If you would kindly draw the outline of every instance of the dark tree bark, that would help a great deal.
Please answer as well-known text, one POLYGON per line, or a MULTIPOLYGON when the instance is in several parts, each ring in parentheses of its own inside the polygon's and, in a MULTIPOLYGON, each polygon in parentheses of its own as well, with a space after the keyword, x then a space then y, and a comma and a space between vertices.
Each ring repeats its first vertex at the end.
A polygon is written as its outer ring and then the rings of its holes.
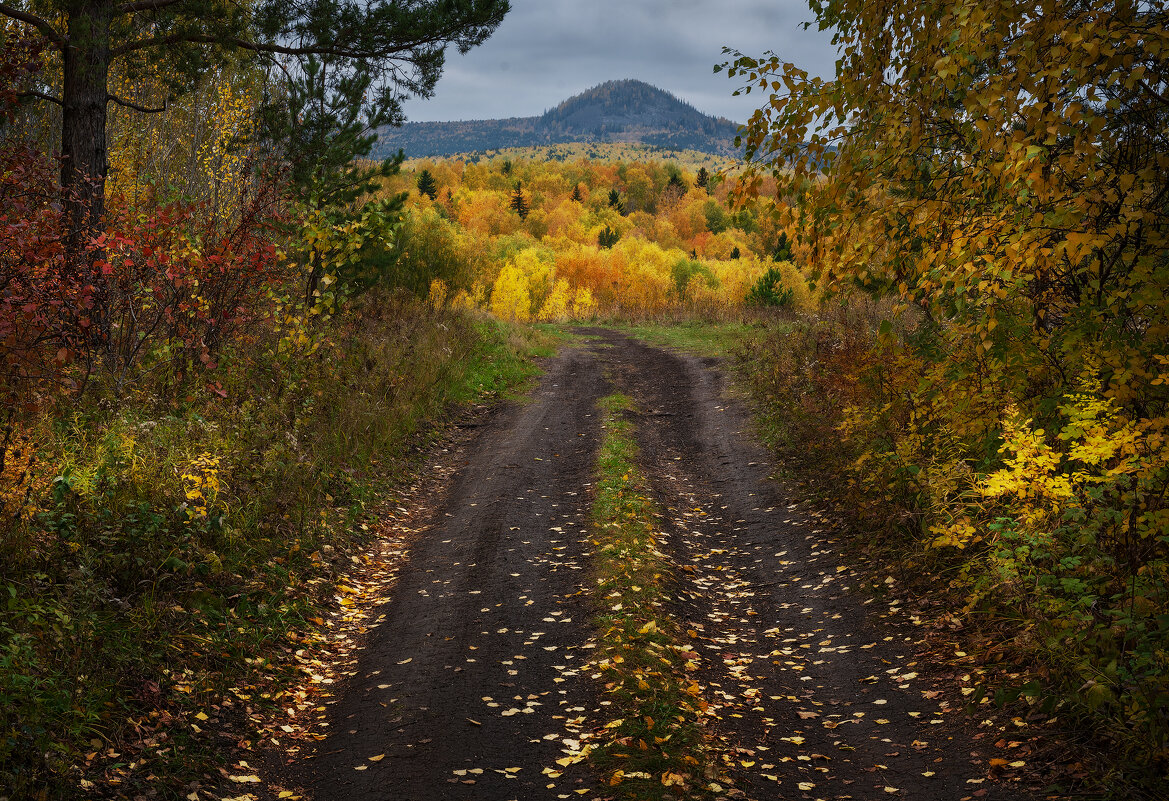
POLYGON ((99 236, 104 215, 105 181, 108 169, 106 125, 107 121, 108 81, 111 60, 110 37, 112 6, 100 3, 79 3, 69 18, 67 43, 63 49, 61 185, 69 230, 66 246, 70 265, 77 266, 85 255, 91 240, 99 236))

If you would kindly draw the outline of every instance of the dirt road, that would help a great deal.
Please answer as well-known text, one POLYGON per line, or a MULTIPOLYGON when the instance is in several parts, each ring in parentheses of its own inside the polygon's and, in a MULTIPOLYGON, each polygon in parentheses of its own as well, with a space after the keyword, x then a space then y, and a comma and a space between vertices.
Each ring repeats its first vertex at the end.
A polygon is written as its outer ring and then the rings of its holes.
POLYGON ((596 400, 615 389, 631 395, 644 470, 666 515, 664 540, 675 569, 675 609, 701 655, 703 692, 710 705, 710 730, 724 761, 726 795, 755 798, 1027 798, 1021 791, 988 779, 991 746, 957 708, 953 676, 915 659, 924 633, 901 611, 858 591, 852 570, 839 559, 833 533, 767 477, 772 471, 740 405, 727 397, 724 376, 714 361, 670 353, 597 328, 590 343, 565 350, 552 361, 529 402, 500 411, 463 447, 462 464, 442 497, 435 524, 419 538, 378 627, 369 634, 352 675, 337 685, 328 712, 328 737, 282 770, 281 781, 317 801, 477 799, 611 798, 615 792, 583 762, 563 768, 554 763, 575 746, 574 733, 606 719, 598 687, 581 667, 589 660, 593 601, 588 594, 590 488, 600 434, 596 400), (564 774, 550 779, 549 766, 564 774))

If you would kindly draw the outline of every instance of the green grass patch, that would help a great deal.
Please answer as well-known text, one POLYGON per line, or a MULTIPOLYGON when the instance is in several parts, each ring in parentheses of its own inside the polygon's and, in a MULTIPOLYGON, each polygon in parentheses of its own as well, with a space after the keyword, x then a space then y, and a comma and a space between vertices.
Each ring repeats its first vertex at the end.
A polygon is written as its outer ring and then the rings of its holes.
POLYGON ((615 325, 614 328, 651 344, 674 348, 704 356, 726 357, 740 346, 748 335, 757 330, 758 325, 751 322, 711 322, 696 320, 674 323, 644 323, 615 325))
POLYGON ((530 324, 529 328, 547 337, 558 345, 579 345, 599 343, 602 339, 601 334, 587 333, 577 329, 591 327, 590 323, 570 322, 561 322, 559 323, 536 323, 530 324))
POLYGON ((550 342, 559 345, 575 344, 589 337, 573 330, 579 324, 573 323, 538 322, 526 326, 545 338, 550 342))
POLYGON ((598 459, 596 493, 592 513, 594 536, 594 589, 601 612, 595 620, 599 632, 597 665, 614 718, 606 724, 604 740, 590 755, 619 797, 627 799, 701 798, 713 773, 701 722, 705 706, 699 686, 690 675, 697 667, 697 657, 665 607, 671 565, 657 545, 658 512, 648 494, 647 483, 636 466, 637 450, 630 423, 623 414, 633 406, 629 397, 615 393, 600 400, 604 436, 598 459))
POLYGON ((470 352, 461 364, 462 376, 451 386, 450 399, 456 403, 480 402, 493 397, 509 400, 519 399, 532 388, 540 371, 532 359, 551 357, 565 340, 554 330, 508 324, 492 318, 483 318, 474 323, 479 346, 470 352))

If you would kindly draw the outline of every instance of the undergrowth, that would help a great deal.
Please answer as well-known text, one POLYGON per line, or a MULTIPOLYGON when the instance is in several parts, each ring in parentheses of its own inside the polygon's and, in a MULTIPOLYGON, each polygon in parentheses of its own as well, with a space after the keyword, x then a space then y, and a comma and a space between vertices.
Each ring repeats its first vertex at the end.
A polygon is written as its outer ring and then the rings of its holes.
POLYGON ((281 352, 272 343, 253 342, 224 354, 211 379, 161 375, 116 398, 111 389, 92 387, 80 403, 62 405, 25 426, 24 452, 36 451, 25 477, 23 513, 0 523, 0 799, 123 798, 151 792, 169 798, 213 774, 223 743, 247 738, 251 713, 280 701, 282 686, 297 669, 296 653, 334 594, 334 576, 347 553, 369 536, 360 521, 376 510, 380 490, 407 472, 412 458, 460 406, 504 396, 535 374, 529 356, 547 351, 547 338, 498 322, 434 310, 386 292, 370 292, 330 324, 329 334, 309 351, 281 352))
POLYGON ((855 297, 849 302, 755 332, 737 352, 741 375, 756 400, 760 430, 791 479, 836 505, 850 525, 854 556, 900 573, 939 625, 962 629, 989 677, 967 703, 1005 706, 1021 725, 1060 724, 1075 730, 1086 747, 1075 757, 1061 755, 1045 770, 1053 792, 1095 792, 1115 798, 1160 798, 1169 766, 1169 663, 1164 645, 1169 634, 1163 454, 1142 442, 1141 418, 1093 392, 1030 384, 1026 375, 1003 375, 987 381, 974 368, 959 370, 930 321, 904 320, 890 328, 888 309, 855 297))

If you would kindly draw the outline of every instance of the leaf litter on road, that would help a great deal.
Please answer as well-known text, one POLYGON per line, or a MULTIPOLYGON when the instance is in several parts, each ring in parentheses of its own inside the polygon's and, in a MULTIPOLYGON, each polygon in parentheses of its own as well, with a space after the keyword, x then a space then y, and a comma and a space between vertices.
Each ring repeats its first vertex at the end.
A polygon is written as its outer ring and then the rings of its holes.
MULTIPOLYGON (((906 605, 880 596, 897 582, 892 576, 870 576, 842 562, 832 523, 813 506, 782 500, 776 490, 746 474, 764 474, 762 458, 745 471, 741 456, 702 443, 695 451, 692 434, 669 429, 686 417, 675 412, 648 417, 646 455, 616 476, 630 497, 652 498, 658 512, 638 550, 602 553, 602 537, 617 533, 623 521, 611 520, 589 529, 582 518, 558 519, 541 531, 527 525, 506 527, 511 547, 530 553, 498 573, 514 594, 500 601, 488 584, 461 588, 438 572, 416 594, 439 602, 456 592, 483 600, 475 607, 483 624, 457 636, 435 632, 434 640, 461 640, 465 663, 448 665, 453 673, 484 673, 478 653, 491 653, 499 673, 487 693, 473 695, 483 714, 464 708, 457 719, 465 730, 487 729, 492 721, 533 721, 543 728, 523 736, 555 745, 561 755, 529 770, 521 763, 478 764, 450 769, 447 780, 479 793, 469 782, 515 782, 534 772, 551 798, 612 797, 640 786, 685 797, 774 797, 777 784, 812 797, 894 795, 936 780, 943 789, 922 791, 925 798, 978 798, 985 780, 1002 778, 1015 762, 987 761, 985 749, 963 753, 954 742, 961 705, 954 702, 953 681, 968 689, 977 680, 973 668, 959 680, 918 661, 926 635, 906 605), (584 593, 607 626, 591 641, 566 642, 553 632, 576 624, 582 609, 547 608, 539 582, 550 570, 577 577, 558 605, 584 593), (525 663, 534 655, 552 657, 547 685, 533 693, 506 692, 526 675, 525 663), (620 583, 598 589, 592 578, 599 557, 622 561, 620 583), (518 610, 544 605, 537 627, 515 625, 518 610), (599 785, 571 772, 591 763, 604 769, 599 785), (643 771, 634 762, 648 754, 665 754, 668 760, 643 771), (672 688, 664 711, 650 704, 664 685, 672 688), (601 698, 590 701, 580 693, 591 682, 601 682, 601 698), (629 698, 625 708, 604 696, 618 689, 629 698), (522 646, 505 652, 491 643, 496 639, 522 646)), ((664 409, 671 402, 704 408, 704 396, 687 391, 705 380, 690 363, 665 365, 677 374, 671 384, 652 374, 661 356, 633 353, 643 382, 623 380, 645 409, 664 409)), ((331 679, 353 680, 357 663, 350 661, 337 670, 315 665, 314 695, 304 700, 322 722, 331 679)), ((551 497, 530 486, 507 503, 550 506, 582 498, 551 497)), ((361 583, 347 580, 338 605, 355 615, 361 583)), ((719 403, 720 426, 737 425, 729 405, 719 403)), ((460 569, 479 570, 476 556, 451 561, 460 569)), ((413 670, 416 656, 392 661, 398 670, 413 670)), ((383 680, 375 688, 399 695, 399 683, 383 680)), ((578 483, 571 494, 599 492, 586 481, 578 483)), ((363 623, 356 642, 377 628, 363 623)))

